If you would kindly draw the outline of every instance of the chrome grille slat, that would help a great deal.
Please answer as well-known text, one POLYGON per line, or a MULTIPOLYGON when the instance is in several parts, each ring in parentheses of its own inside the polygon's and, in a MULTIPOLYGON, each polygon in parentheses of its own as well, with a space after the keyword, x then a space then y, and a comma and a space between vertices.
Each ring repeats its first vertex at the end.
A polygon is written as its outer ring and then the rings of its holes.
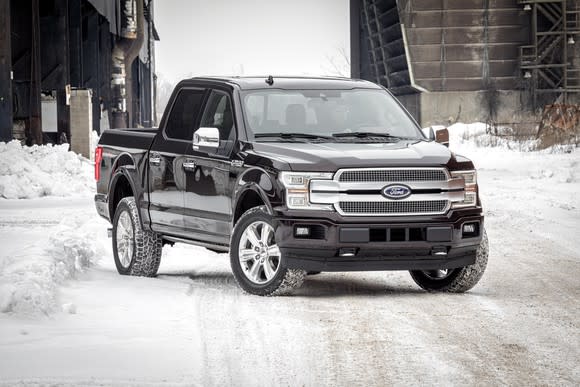
POLYGON ((387 183, 392 182, 433 181, 446 181, 447 177, 444 171, 440 169, 389 169, 385 170, 377 169, 375 170, 350 170, 343 171, 339 178, 339 182, 383 182, 387 183))
POLYGON ((462 193, 458 193, 457 189, 461 188, 450 175, 445 167, 380 167, 378 168, 362 168, 342 169, 338 171, 331 182, 316 182, 310 186, 314 188, 310 195, 320 203, 332 204, 338 213, 344 216, 389 216, 438 215, 446 213, 451 206, 452 201, 458 201, 462 193), (441 190, 440 194, 413 192, 409 197, 399 200, 387 198, 380 193, 385 187, 392 184, 404 184, 412 190, 432 189, 441 190), (357 191, 368 191, 364 194, 354 193, 357 191), (367 193, 375 190, 376 194, 367 193))
POLYGON ((341 210, 346 214, 353 215, 353 214, 376 215, 387 214, 385 215, 412 214, 436 214, 444 212, 448 205, 448 201, 444 200, 437 200, 435 201, 392 201, 370 202, 360 202, 342 201, 338 203, 341 210))

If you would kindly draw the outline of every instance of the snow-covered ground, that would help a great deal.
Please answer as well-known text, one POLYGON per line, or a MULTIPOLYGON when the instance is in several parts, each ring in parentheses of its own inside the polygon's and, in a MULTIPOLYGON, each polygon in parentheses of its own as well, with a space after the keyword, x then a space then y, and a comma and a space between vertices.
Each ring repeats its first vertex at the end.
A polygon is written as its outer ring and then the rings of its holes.
MULTIPOLYGON (((349 385, 543 385, 580 385, 580 280, 580 196, 580 160, 578 152, 522 152, 509 150, 510 144, 482 148, 475 145, 485 143, 481 124, 451 126, 451 148, 476 162, 491 248, 488 269, 479 285, 466 295, 431 294, 420 291, 406 272, 326 273, 309 277, 302 288, 290 297, 264 298, 242 294, 231 275, 227 255, 185 245, 165 248, 158 279, 122 277, 116 273, 106 232, 107 225, 94 211, 91 191, 81 186, 73 197, 60 198, 58 190, 43 189, 43 194, 7 196, 34 198, 24 200, 0 199, 0 384, 11 385, 349 385)), ((54 181, 81 175, 91 177, 90 163, 80 160, 80 167, 54 181)), ((0 197, 8 166, 0 147, 0 197)), ((64 164, 77 162, 68 155, 61 156, 64 164)), ((16 180, 21 172, 10 173, 16 180)), ((47 163, 36 157, 34 163, 47 163)))

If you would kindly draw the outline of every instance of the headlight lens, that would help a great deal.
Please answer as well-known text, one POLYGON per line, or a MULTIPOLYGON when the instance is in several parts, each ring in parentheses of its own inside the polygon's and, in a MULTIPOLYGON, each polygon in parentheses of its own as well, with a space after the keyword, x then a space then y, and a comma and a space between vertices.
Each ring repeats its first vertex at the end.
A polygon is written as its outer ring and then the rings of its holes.
POLYGON ((286 190, 286 203, 289 209, 303 209, 326 210, 333 210, 331 205, 312 204, 309 200, 309 185, 311 180, 329 180, 333 178, 333 173, 304 172, 281 172, 279 178, 286 190))
POLYGON ((451 174, 452 178, 460 178, 464 180, 464 187, 465 193, 463 201, 457 202, 452 203, 452 208, 458 208, 475 207, 477 204, 477 175, 475 169, 470 171, 452 171, 451 174))

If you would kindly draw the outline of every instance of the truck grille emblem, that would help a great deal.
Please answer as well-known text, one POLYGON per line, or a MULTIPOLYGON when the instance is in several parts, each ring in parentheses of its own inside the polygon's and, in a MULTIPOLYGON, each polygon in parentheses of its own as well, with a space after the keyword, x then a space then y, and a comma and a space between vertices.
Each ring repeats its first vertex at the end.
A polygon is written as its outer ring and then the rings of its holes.
POLYGON ((400 184, 393 184, 389 185, 382 189, 382 194, 387 198, 394 200, 398 200, 403 199, 411 195, 411 190, 408 186, 400 184))

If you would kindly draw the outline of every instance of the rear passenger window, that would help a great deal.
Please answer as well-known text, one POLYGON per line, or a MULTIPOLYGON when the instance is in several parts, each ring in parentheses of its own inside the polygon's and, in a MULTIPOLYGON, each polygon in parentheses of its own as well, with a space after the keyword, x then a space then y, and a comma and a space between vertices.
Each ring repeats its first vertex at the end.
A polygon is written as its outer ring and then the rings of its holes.
POLYGON ((194 130, 197 129, 196 125, 199 116, 205 90, 183 89, 178 93, 168 118, 165 130, 166 136, 174 139, 191 141, 194 130))

